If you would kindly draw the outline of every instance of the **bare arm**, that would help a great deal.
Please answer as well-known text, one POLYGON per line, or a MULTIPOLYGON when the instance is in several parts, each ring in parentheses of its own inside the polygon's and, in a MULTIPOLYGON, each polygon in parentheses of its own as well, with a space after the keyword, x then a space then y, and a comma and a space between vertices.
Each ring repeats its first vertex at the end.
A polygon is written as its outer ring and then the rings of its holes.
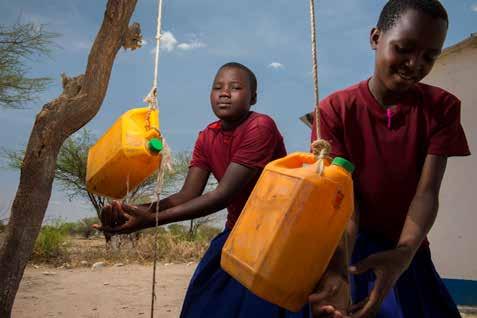
MULTIPOLYGON (((189 170, 183 185, 180 191, 160 201, 160 211, 173 207, 201 195, 206 185, 209 176, 209 172, 197 167, 191 167, 189 170)), ((104 207, 101 214, 101 224, 94 224, 93 228, 104 231, 114 233, 113 229, 124 225, 128 221, 127 216, 124 212, 124 209, 129 209, 134 208, 141 211, 144 211, 150 214, 155 213, 157 202, 143 204, 134 207, 121 203, 117 201, 113 201, 112 203, 104 207)))
MULTIPOLYGON (((226 207, 230 202, 235 194, 257 174, 259 170, 232 163, 228 167, 224 175, 216 189, 205 194, 201 195, 209 174, 200 168, 192 168, 186 180, 184 188, 176 195, 161 201, 161 205, 169 206, 169 208, 162 210, 158 215, 158 221, 159 225, 201 217, 218 211, 226 207)), ((151 208, 142 206, 131 206, 124 204, 115 210, 126 220, 125 223, 110 227, 104 226, 100 229, 113 234, 131 233, 145 228, 155 226, 155 213, 151 213, 151 208)))
MULTIPOLYGON (((162 211, 168 209, 186 202, 200 196, 203 192, 207 183, 210 173, 207 171, 197 167, 191 167, 189 169, 183 185, 180 191, 165 198, 160 201, 159 209, 162 211)), ((156 211, 156 206, 157 202, 141 205, 145 207, 149 207, 152 213, 156 211)))
POLYGON ((163 211, 159 214, 159 224, 165 224, 204 216, 218 211, 226 207, 237 193, 244 185, 251 181, 254 176, 258 173, 258 170, 240 165, 232 162, 228 167, 223 177, 215 190, 196 197, 182 204, 175 206, 163 211))
POLYGON ((411 203, 399 241, 397 246, 408 249, 412 256, 414 255, 427 235, 435 221, 437 215, 439 203, 438 197, 448 158, 434 155, 427 155, 417 189, 414 197, 411 203))

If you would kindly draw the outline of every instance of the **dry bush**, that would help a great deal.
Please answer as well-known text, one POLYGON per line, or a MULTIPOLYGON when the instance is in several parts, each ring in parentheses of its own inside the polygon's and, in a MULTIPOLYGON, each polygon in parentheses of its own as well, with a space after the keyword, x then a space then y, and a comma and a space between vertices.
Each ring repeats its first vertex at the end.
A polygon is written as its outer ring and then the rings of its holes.
POLYGON ((33 263, 44 263, 58 265, 66 263, 71 266, 87 266, 100 261, 109 264, 121 263, 125 264, 132 263, 151 263, 154 259, 154 240, 157 234, 157 260, 166 263, 178 263, 196 261, 200 259, 207 249, 211 239, 221 231, 209 225, 203 225, 192 238, 187 227, 176 224, 165 227, 159 227, 157 233, 155 229, 149 229, 135 235, 123 235, 114 237, 111 244, 106 244, 103 238, 98 235, 87 238, 75 231, 71 231, 71 224, 58 224, 54 226, 44 226, 39 238, 41 248, 35 253, 32 259, 33 263))

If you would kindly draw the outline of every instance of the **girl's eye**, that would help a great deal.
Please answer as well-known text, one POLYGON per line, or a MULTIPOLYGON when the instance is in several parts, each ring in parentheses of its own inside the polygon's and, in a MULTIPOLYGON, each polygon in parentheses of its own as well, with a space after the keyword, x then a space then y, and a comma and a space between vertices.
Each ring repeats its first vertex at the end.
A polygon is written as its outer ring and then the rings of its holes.
POLYGON ((412 48, 402 47, 398 45, 396 45, 395 48, 396 52, 402 54, 407 54, 412 52, 412 48))
POLYGON ((430 55, 426 54, 425 56, 424 54, 424 58, 426 62, 431 63, 435 62, 435 60, 436 60, 438 56, 436 55, 430 55))

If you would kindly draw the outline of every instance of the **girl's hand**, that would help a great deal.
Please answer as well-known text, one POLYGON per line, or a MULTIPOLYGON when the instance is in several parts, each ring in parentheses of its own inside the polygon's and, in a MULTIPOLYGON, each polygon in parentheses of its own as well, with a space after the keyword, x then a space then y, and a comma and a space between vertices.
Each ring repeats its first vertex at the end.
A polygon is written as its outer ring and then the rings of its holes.
POLYGON ((148 207, 140 206, 134 206, 114 201, 111 205, 104 208, 102 212, 101 219, 102 225, 95 224, 93 227, 104 232, 112 234, 126 234, 138 231, 154 225, 155 223, 155 214, 150 212, 148 207))
POLYGON ((313 317, 318 318, 344 318, 349 317, 347 314, 351 301, 349 298, 350 293, 349 290, 349 282, 346 273, 340 273, 334 270, 328 269, 323 276, 320 281, 317 288, 317 292, 309 296, 309 301, 311 306, 313 317))
POLYGON ((413 254, 409 248, 403 246, 390 250, 371 255, 355 265, 350 267, 351 274, 360 274, 372 269, 377 277, 373 288, 368 298, 360 303, 353 306, 352 311, 352 318, 358 318, 373 317, 377 314, 384 299, 395 284, 403 272, 407 269, 413 258, 413 254))
POLYGON ((124 224, 127 220, 125 217, 121 207, 121 203, 118 201, 112 201, 111 204, 104 206, 101 211, 100 220, 101 224, 93 224, 92 227, 102 232, 104 227, 109 228, 116 227, 116 226, 124 224))

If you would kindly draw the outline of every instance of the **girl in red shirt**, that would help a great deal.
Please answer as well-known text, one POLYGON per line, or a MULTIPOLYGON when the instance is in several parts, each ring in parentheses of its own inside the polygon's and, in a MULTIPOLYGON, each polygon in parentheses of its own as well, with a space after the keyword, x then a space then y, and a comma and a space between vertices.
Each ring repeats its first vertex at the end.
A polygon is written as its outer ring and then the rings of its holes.
MULTIPOLYGON (((228 63, 220 68, 214 80, 210 96, 212 110, 219 120, 208 125, 199 135, 195 145, 189 170, 182 189, 177 193, 160 201, 160 212, 158 216, 160 225, 201 217, 228 208, 226 229, 214 239, 198 266, 191 280, 184 302, 181 314, 183 318, 204 317, 272 317, 309 317, 309 307, 305 306, 301 312, 291 313, 254 295, 220 268, 220 258, 222 248, 262 170, 268 162, 286 155, 283 139, 273 120, 265 115, 250 111, 251 106, 257 102, 257 83, 254 73, 239 63, 228 63), (202 194, 211 172, 219 182, 216 190, 202 194)), ((115 202, 110 206, 106 207, 102 214, 102 225, 96 228, 113 234, 128 233, 155 226, 156 203, 145 206, 132 206, 115 202)))
MULTIPOLYGON (((370 36, 371 48, 376 51, 374 73, 371 78, 329 96, 320 103, 321 118, 320 135, 331 143, 333 156, 345 157, 355 164, 354 180, 357 206, 356 217, 349 226, 350 243, 349 250, 353 250, 351 272, 351 283, 354 305, 352 317, 421 318, 447 318, 460 317, 457 308, 434 267, 426 237, 437 215, 439 190, 449 156, 465 156, 470 154, 464 132, 460 123, 460 101, 453 95, 439 88, 419 83, 430 71, 442 48, 447 33, 448 21, 446 10, 437 0, 391 0, 385 6, 380 16, 377 27, 372 29, 370 36)), ((349 309, 342 306, 344 292, 326 292, 331 285, 337 291, 347 288, 345 268, 333 265, 322 282, 321 293, 310 297, 311 301, 334 305, 338 308, 315 306, 316 313, 340 318, 349 309)), ((344 252, 338 251, 336 257, 344 252)))

